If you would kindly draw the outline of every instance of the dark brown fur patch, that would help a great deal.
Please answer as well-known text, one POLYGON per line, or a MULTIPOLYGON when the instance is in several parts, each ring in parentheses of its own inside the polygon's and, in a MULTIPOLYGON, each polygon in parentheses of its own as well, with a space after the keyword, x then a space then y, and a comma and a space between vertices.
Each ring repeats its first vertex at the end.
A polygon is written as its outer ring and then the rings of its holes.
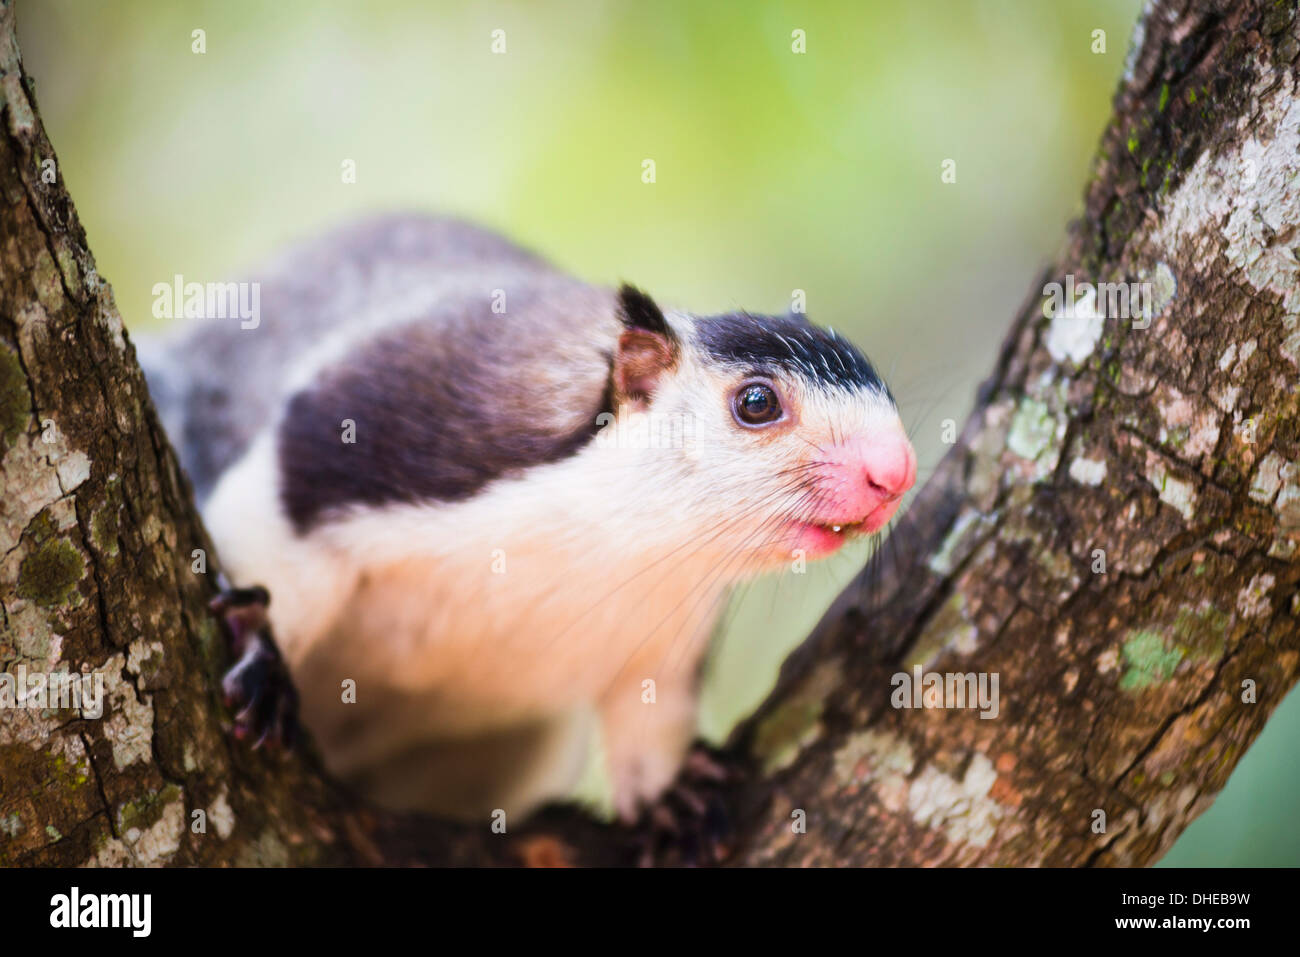
POLYGON ((509 316, 493 315, 487 297, 477 304, 462 303, 454 321, 421 321, 394 328, 365 342, 359 352, 325 370, 310 387, 291 397, 280 425, 278 446, 283 506, 300 534, 348 506, 427 501, 452 502, 467 499, 493 480, 572 455, 590 441, 597 429, 597 416, 611 407, 609 364, 617 327, 607 292, 602 300, 610 325, 603 326, 582 315, 593 307, 590 288, 575 284, 529 301, 516 292, 509 316), (345 419, 355 423, 355 444, 343 442, 345 419), (566 294, 573 311, 567 314, 551 297, 566 294))
MULTIPOLYGON (((279 411, 285 374, 302 354, 336 330, 364 322, 375 301, 394 288, 418 289, 421 284, 489 269, 495 275, 483 284, 480 299, 496 286, 511 291, 559 278, 559 274, 538 257, 479 227, 449 219, 407 215, 388 215, 352 223, 293 247, 266 266, 251 273, 210 277, 261 283, 261 325, 245 330, 238 321, 217 319, 185 321, 165 340, 140 351, 152 393, 202 504, 224 472, 242 456, 257 434, 279 411)), ((613 312, 613 295, 607 292, 608 308, 613 312)))

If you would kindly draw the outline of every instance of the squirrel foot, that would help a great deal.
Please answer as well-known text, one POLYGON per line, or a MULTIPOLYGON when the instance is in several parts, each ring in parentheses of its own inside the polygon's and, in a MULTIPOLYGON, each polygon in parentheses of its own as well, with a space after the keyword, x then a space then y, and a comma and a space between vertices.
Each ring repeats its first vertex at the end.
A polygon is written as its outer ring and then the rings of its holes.
POLYGON ((209 604, 209 610, 221 620, 235 662, 222 677, 223 702, 234 712, 233 734, 240 740, 254 738, 253 748, 258 749, 268 743, 288 749, 298 740, 298 697, 283 659, 273 639, 266 613, 270 598, 268 591, 260 585, 248 588, 230 588, 222 590, 209 604))
POLYGON ((645 809, 637 825, 634 846, 638 866, 696 866, 721 862, 730 853, 728 841, 732 834, 732 825, 719 787, 733 776, 718 759, 720 752, 698 743, 692 748, 675 783, 656 802, 645 809))

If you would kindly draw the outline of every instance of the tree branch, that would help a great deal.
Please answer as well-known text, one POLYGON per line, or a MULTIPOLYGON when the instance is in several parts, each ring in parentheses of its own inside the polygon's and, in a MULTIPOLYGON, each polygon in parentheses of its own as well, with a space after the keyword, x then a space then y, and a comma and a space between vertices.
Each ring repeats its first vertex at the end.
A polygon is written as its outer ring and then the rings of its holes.
MULTIPOLYGON (((1085 197, 1083 217, 1017 317, 968 423, 891 538, 790 661, 769 701, 733 735, 725 795, 736 829, 731 864, 1142 864, 1156 860, 1212 798, 1297 677, 1300 661, 1299 266, 1292 248, 1300 223, 1300 111, 1294 66, 1300 47, 1294 3, 1164 0, 1147 9, 1085 197), (891 707, 896 674, 922 669, 998 677, 997 718, 972 709, 891 707), (1151 320, 1124 318, 1116 287, 1066 313, 1038 292, 1044 283, 1132 283, 1151 320)), ((0 4, 4 113, 0 141, 0 406, 6 490, 0 515, 4 666, 87 668, 105 674, 110 703, 100 721, 62 711, 0 710, 0 863, 613 863, 627 860, 627 833, 561 808, 505 835, 358 808, 303 757, 278 761, 229 743, 215 689, 223 651, 204 609, 215 561, 62 182, 41 178, 51 151, 20 67, 9 2, 0 4), (192 549, 207 549, 208 575, 191 572, 192 549), (192 831, 193 811, 206 811, 207 833, 192 831)))

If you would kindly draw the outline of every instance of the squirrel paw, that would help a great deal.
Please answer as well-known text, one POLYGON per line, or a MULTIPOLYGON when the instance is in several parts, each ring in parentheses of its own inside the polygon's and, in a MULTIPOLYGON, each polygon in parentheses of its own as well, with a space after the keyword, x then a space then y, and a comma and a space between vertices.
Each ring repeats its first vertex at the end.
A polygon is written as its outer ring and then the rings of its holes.
POLYGON ((638 866, 695 866, 720 862, 730 853, 728 842, 732 835, 732 827, 720 789, 732 776, 718 759, 721 753, 698 743, 688 756, 676 782, 656 802, 645 809, 636 827, 637 834, 634 844, 638 866))
POLYGON ((233 734, 239 739, 254 738, 253 748, 257 749, 268 743, 290 749, 298 739, 297 695, 286 666, 272 637, 266 611, 270 598, 266 588, 256 586, 251 588, 225 589, 210 602, 209 608, 222 622, 235 662, 222 678, 223 701, 234 713, 233 734))

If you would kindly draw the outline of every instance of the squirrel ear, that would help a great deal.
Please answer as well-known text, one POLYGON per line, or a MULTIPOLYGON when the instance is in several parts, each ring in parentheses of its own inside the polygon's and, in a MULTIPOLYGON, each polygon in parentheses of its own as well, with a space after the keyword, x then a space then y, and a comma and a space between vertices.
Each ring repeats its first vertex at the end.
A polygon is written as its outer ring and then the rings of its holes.
POLYGON ((647 294, 627 283, 619 289, 619 313, 624 325, 613 361, 613 382, 618 401, 631 403, 637 409, 645 409, 657 388, 660 378, 675 366, 679 348, 678 341, 668 326, 661 310, 647 294))
POLYGON ((612 369, 612 379, 618 404, 629 403, 636 410, 645 411, 657 389, 661 378, 676 366, 677 352, 674 342, 663 335, 640 328, 628 328, 620 335, 612 369))
POLYGON ((650 296, 632 285, 625 283, 620 287, 618 295, 620 317, 628 329, 639 329, 658 334, 671 340, 673 335, 659 307, 650 296))

